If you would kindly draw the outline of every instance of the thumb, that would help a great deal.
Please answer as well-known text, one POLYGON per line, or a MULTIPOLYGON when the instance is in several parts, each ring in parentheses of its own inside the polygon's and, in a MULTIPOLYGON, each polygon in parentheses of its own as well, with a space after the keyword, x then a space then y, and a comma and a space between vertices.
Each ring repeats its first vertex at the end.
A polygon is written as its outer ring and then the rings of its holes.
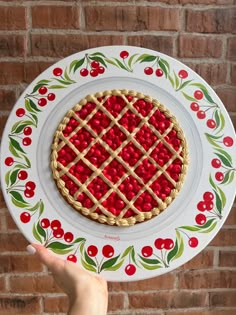
POLYGON ((44 264, 53 272, 57 271, 59 268, 63 267, 64 263, 62 259, 56 257, 49 251, 43 246, 38 244, 31 244, 27 246, 27 251, 32 254, 36 254, 41 262, 44 264))

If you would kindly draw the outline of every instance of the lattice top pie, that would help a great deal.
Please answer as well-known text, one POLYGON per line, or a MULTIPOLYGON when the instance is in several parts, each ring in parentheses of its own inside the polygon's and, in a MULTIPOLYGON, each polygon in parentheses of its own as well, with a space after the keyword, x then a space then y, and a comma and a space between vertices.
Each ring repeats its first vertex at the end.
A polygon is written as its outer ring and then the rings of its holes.
POLYGON ((124 90, 112 90, 89 95, 68 111, 55 133, 52 147, 51 164, 53 176, 60 191, 66 201, 82 214, 98 222, 118 226, 130 226, 149 219, 157 215, 166 208, 174 199, 182 186, 186 172, 188 161, 188 155, 187 144, 183 132, 174 116, 161 104, 156 100, 139 92, 124 90))

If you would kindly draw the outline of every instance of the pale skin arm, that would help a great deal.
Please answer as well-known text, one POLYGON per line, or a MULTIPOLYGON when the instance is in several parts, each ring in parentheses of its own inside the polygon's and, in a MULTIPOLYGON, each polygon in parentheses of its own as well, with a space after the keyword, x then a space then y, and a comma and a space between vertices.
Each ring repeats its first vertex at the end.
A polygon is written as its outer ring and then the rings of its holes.
POLYGON ((69 300, 69 308, 68 315, 106 315, 107 313, 108 297, 107 282, 102 278, 87 272, 77 264, 56 257, 41 245, 33 244, 27 247, 27 249, 31 254, 35 253, 38 257, 40 261, 48 267, 57 283, 68 296, 69 300))

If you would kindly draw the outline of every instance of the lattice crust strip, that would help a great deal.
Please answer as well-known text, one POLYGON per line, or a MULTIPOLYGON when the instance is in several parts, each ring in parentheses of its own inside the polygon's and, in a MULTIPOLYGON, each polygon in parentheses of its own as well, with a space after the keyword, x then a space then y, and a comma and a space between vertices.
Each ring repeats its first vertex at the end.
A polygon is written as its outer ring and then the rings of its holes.
POLYGON ((163 211, 174 199, 181 188, 187 170, 188 160, 188 150, 184 134, 175 117, 161 104, 157 100, 138 92, 126 90, 112 90, 89 95, 68 111, 55 133, 52 146, 51 165, 53 176, 60 191, 66 200, 79 212, 101 223, 120 226, 130 226, 149 219, 163 211))

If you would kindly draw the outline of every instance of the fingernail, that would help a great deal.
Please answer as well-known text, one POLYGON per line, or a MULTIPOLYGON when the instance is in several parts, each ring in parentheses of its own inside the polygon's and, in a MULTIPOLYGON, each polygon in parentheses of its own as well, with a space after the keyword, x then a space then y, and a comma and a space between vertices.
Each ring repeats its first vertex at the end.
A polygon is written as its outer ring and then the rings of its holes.
POLYGON ((28 245, 26 248, 26 249, 30 255, 32 255, 36 253, 36 249, 31 245, 28 245))

